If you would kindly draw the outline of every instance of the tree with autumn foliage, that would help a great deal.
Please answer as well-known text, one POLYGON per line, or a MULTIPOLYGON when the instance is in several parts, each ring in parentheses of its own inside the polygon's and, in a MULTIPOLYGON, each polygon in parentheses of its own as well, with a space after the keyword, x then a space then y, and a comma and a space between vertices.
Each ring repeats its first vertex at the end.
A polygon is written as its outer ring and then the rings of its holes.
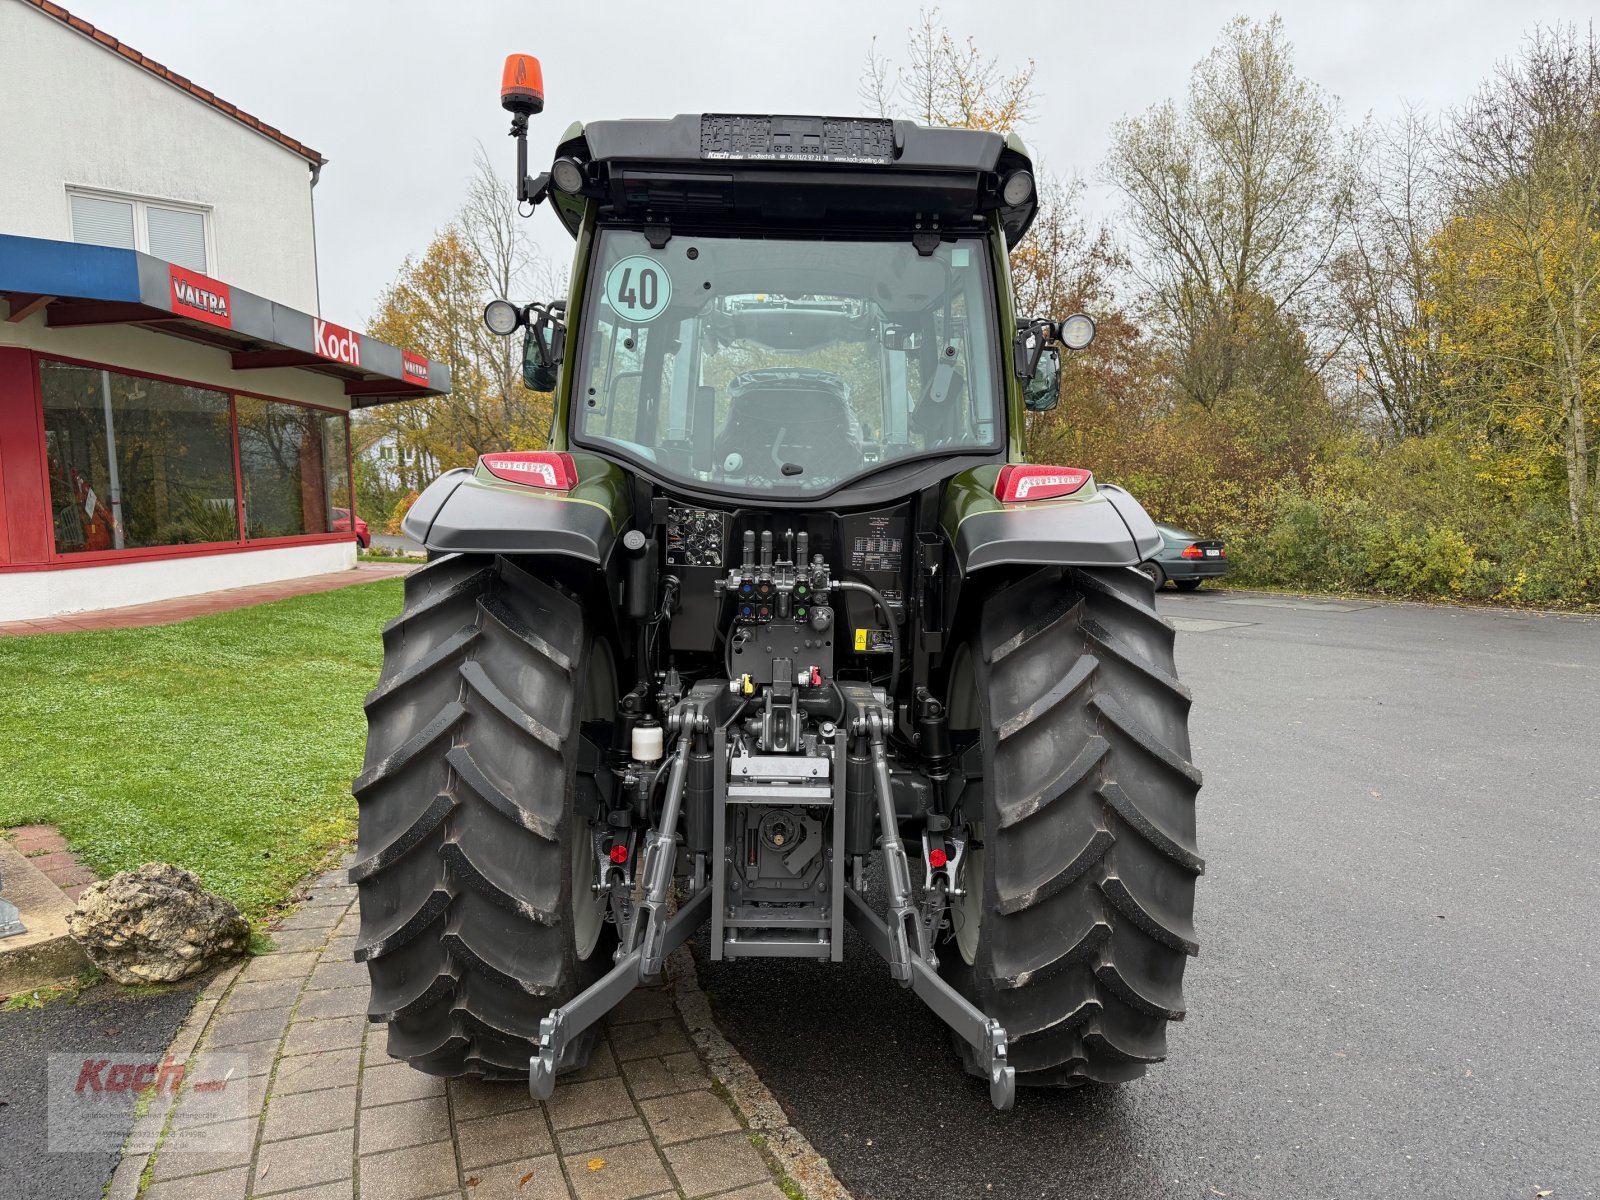
POLYGON ((1445 151, 1455 187, 1454 215, 1438 236, 1439 302, 1450 387, 1459 403, 1474 409, 1486 432, 1504 429, 1536 455, 1543 451, 1558 462, 1565 485, 1567 515, 1576 538, 1587 539, 1600 517, 1600 141, 1600 40, 1569 27, 1536 31, 1518 60, 1504 64, 1455 117, 1445 151))
MULTIPOLYGON (((1113 281, 1128 265, 1108 228, 1092 228, 1081 214, 1082 180, 1056 178, 1035 161, 1039 207, 1027 236, 1009 253, 1012 290, 1019 315, 1060 319, 1075 312, 1088 312, 1097 323, 1097 338, 1088 350, 1067 356, 1063 364, 1060 406, 1053 412, 1029 414, 1029 435, 1039 454, 1086 465, 1100 463, 1111 446, 1108 431, 1124 432, 1140 422, 1155 383, 1149 349, 1139 329, 1119 305, 1113 281)), ((930 125, 987 130, 1008 135, 1022 132, 1035 115, 1034 61, 1011 67, 982 52, 973 38, 957 38, 944 24, 939 8, 922 11, 906 33, 903 66, 880 52, 874 41, 864 65, 859 94, 869 110, 883 116, 902 116, 930 125)))
MULTIPOLYGON (((555 291, 560 285, 529 247, 507 182, 499 178, 481 151, 459 215, 438 232, 419 258, 406 258, 394 282, 383 292, 368 332, 383 340, 415 349, 451 367, 451 394, 383 406, 361 413, 355 430, 357 448, 381 443, 399 448, 401 465, 388 468, 401 493, 422 488, 440 471, 471 464, 486 451, 536 447, 547 443, 552 410, 552 396, 531 391, 522 383, 520 339, 495 336, 483 324, 485 303, 496 297, 522 299, 555 291)), ((366 494, 381 505, 370 482, 373 471, 368 463, 366 494)))
POLYGON ((1194 68, 1183 104, 1170 100, 1116 124, 1105 174, 1125 199, 1124 219, 1133 238, 1133 267, 1174 387, 1187 399, 1208 408, 1236 386, 1258 386, 1257 373, 1273 371, 1276 364, 1254 358, 1264 329, 1276 339, 1315 329, 1326 267, 1342 244, 1351 221, 1357 141, 1340 127, 1337 102, 1299 73, 1280 17, 1261 21, 1238 17, 1225 27, 1220 43, 1194 68))
MULTIPOLYGON (((1282 21, 1232 20, 1173 100, 1117 123, 1105 176, 1127 201, 1119 224, 1095 227, 1082 214, 1084 185, 1038 170, 1040 211, 1010 260, 1012 290, 1022 317, 1089 312, 1099 329, 1088 350, 1064 356, 1060 407, 1028 418, 1032 457, 1083 466, 1130 489, 1156 518, 1227 539, 1236 579, 1247 583, 1524 603, 1600 605, 1600 54, 1593 33, 1541 28, 1459 110, 1434 117, 1412 111, 1385 129, 1347 125, 1332 97, 1298 72, 1282 21)), ((509 190, 482 162, 462 212, 387 290, 371 332, 451 363, 454 395, 373 410, 357 424, 357 492, 365 497, 359 447, 385 436, 410 450, 397 489, 403 493, 488 449, 544 444, 550 399, 522 388, 516 345, 482 329, 484 301, 560 294, 522 241, 509 190)), ((860 84, 867 111, 942 125, 1025 134, 1036 115, 1035 68, 988 55, 928 9, 908 31, 895 61, 871 47, 860 84)), ((871 409, 872 372, 840 353, 839 372, 860 374, 863 406, 871 409)))

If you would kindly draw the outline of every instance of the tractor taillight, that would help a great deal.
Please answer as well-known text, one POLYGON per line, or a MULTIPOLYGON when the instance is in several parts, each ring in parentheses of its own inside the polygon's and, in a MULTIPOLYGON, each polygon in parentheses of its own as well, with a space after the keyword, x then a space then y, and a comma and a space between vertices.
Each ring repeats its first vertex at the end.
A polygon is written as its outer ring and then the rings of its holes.
POLYGON ((1092 480, 1092 473, 1086 469, 1028 464, 1007 464, 1001 468, 995 484, 994 494, 1003 504, 1053 499, 1075 494, 1092 480))
POLYGON ((1181 552, 1181 557, 1185 559, 1199 559, 1205 556, 1204 551, 1199 545, 1195 544, 1184 548, 1181 552))
POLYGON ((494 477, 509 482, 542 489, 568 491, 577 484, 577 473, 572 456, 567 452, 498 452, 482 455, 479 462, 494 477))

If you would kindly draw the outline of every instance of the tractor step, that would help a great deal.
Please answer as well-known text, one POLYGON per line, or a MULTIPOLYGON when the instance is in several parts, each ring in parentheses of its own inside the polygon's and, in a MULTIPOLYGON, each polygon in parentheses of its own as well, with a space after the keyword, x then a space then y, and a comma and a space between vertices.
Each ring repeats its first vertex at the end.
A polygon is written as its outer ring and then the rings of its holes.
MULTIPOLYGON (((841 726, 819 755, 729 755, 727 730, 718 728, 712 741, 715 762, 711 864, 713 904, 707 955, 714 961, 754 958, 801 958, 837 962, 843 961, 843 899, 845 888, 846 730, 841 726), (819 831, 831 810, 830 868, 808 889, 741 890, 732 866, 734 854, 750 852, 733 829, 740 815, 756 812, 768 804, 804 809, 819 831)), ((805 842, 805 864, 813 863, 823 850, 820 837, 805 842)), ((788 863, 792 870, 801 869, 791 854, 788 863)))

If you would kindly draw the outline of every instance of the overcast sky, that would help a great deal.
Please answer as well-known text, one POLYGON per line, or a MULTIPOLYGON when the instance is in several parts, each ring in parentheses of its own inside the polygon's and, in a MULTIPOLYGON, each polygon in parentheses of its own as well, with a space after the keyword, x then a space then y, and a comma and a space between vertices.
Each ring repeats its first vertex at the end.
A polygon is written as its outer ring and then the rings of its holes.
MULTIPOLYGON (((906 27, 917 17, 918 0, 698 0, 552 4, 521 0, 257 0, 201 5, 189 0, 64 0, 73 12, 309 145, 329 159, 316 193, 322 309, 334 321, 361 327, 406 254, 419 252, 459 206, 476 143, 482 142, 509 179, 513 159, 497 91, 503 57, 514 50, 542 60, 548 107, 533 123, 529 149, 537 172, 569 121, 710 111, 843 114, 858 113, 857 82, 873 35, 890 59, 903 60, 906 27)), ((1302 72, 1339 97, 1349 117, 1391 118, 1408 103, 1435 111, 1461 102, 1537 22, 1585 20, 1593 9, 1580 0, 1497 3, 1486 0, 1285 0, 1273 5, 1181 0, 1002 5, 990 0, 945 0, 945 25, 1009 63, 1037 60, 1038 115, 1023 134, 1051 171, 1096 182, 1112 121, 1183 93, 1191 69, 1234 14, 1282 14, 1302 72)), ((530 218, 530 233, 543 254, 567 262, 572 244, 547 208, 530 218)), ((1097 210, 1113 202, 1102 188, 1089 197, 1097 210)))

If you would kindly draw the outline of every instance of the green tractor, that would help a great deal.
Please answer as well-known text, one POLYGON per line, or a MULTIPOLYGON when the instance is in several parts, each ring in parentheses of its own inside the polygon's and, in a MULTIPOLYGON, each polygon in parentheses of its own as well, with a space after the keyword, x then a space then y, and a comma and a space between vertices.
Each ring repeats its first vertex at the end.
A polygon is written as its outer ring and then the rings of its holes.
POLYGON ((1026 414, 1055 406, 1061 351, 1089 344, 1092 320, 1016 315, 1007 260, 1036 213, 1031 161, 1017 137, 883 119, 698 115, 573 125, 547 173, 529 177, 525 128, 543 103, 537 61, 513 55, 502 87, 518 148, 518 199, 550 204, 577 244, 566 302, 489 305, 485 322, 504 336, 523 328, 528 384, 555 392, 548 449, 486 454, 425 490, 404 523, 431 559, 406 579, 404 611, 386 630, 382 678, 366 702, 370 733, 359 799, 360 947, 390 1055, 432 1074, 525 1080, 538 1098, 585 1061, 605 1015, 697 932, 710 959, 843 959, 846 922, 945 1023, 996 1107, 1011 1107, 1017 1087, 1126 1082, 1165 1056, 1167 1022, 1181 1018, 1198 857, 1186 690, 1175 675, 1172 628, 1155 612, 1151 582, 1136 569, 1162 539, 1135 499, 1084 470, 1027 461, 1026 414))

